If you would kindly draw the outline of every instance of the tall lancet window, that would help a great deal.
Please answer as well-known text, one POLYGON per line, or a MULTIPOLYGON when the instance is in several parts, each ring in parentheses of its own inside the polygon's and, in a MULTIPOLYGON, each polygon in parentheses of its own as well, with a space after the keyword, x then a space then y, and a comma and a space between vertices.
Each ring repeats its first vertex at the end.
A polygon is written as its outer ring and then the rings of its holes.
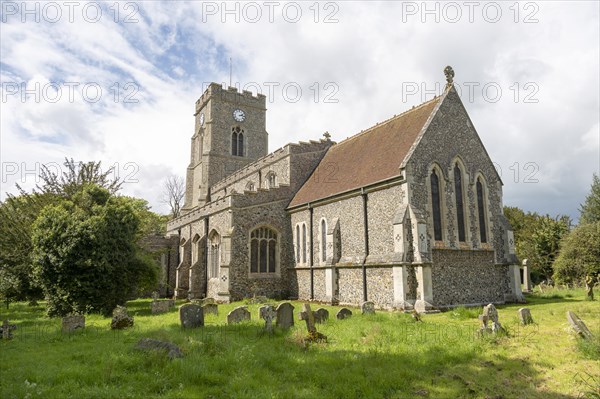
POLYGON ((458 237, 460 242, 466 242, 465 230, 464 209, 463 193, 462 178, 462 172, 460 168, 457 163, 454 168, 455 197, 456 203, 457 221, 458 233, 458 237))
POLYGON ((302 226, 302 263, 306 263, 306 226, 304 223, 302 226))
POLYGON ((321 260, 323 263, 326 262, 326 242, 327 228, 325 219, 324 218, 321 222, 321 260))
POLYGON ((431 174, 430 178, 431 184, 432 208, 433 215, 434 237, 435 241, 441 241, 442 239, 441 209, 440 202, 440 190, 439 179, 434 168, 431 174))
POLYGON ((238 147, 237 145, 238 155, 240 156, 244 156, 244 136, 242 132, 241 131, 238 135, 238 147))
POLYGON ((301 255, 300 257, 301 251, 301 243, 300 230, 300 226, 298 225, 296 225, 296 259, 297 263, 300 263, 301 261, 301 255))
POLYGON ((486 217, 485 213, 484 202, 484 196, 483 185, 480 178, 478 178, 476 186, 477 193, 478 213, 479 221, 480 239, 481 243, 487 243, 486 217))

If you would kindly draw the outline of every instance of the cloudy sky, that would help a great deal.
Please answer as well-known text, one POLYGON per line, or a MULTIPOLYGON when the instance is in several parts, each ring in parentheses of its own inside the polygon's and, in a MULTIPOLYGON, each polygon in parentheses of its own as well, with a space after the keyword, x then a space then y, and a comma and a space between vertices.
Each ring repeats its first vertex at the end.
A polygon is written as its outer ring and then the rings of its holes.
POLYGON ((0 2, 0 48, 1 107, 0 112, 2 178, 0 192, 14 192, 15 183, 32 188, 41 164, 57 165, 65 158, 102 161, 103 167, 113 166, 125 182, 124 193, 147 199, 155 211, 168 212, 160 201, 162 181, 169 175, 184 175, 189 158, 189 141, 193 131, 195 101, 209 81, 229 84, 232 58, 232 85, 268 95, 267 129, 272 151, 289 142, 319 138, 328 130, 336 142, 439 94, 444 84, 443 67, 451 64, 465 106, 503 179, 505 204, 543 213, 578 216, 578 210, 600 165, 599 84, 599 2, 297 2, 183 2, 137 1, 112 2, 0 2))

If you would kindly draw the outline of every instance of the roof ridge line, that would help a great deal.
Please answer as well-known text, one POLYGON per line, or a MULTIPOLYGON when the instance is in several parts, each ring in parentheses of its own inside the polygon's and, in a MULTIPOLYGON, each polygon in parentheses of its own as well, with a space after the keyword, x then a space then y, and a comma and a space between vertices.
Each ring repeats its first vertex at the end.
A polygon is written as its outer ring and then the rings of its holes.
POLYGON ((369 132, 374 129, 379 127, 401 117, 426 105, 442 97, 442 95, 439 95, 428 101, 424 102, 405 111, 399 114, 393 116, 364 130, 349 137, 335 144, 330 148, 333 148, 341 144, 361 136, 369 132))

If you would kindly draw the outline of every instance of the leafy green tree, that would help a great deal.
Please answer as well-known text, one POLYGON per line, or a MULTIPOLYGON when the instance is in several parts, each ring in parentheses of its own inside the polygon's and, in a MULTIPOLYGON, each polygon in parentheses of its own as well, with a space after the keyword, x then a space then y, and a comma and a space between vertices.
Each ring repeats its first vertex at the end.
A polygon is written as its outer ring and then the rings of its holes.
POLYGON ((72 194, 72 199, 63 199, 56 204, 45 207, 34 224, 32 237, 34 269, 48 301, 48 315, 60 316, 75 312, 100 312, 108 316, 116 305, 121 304, 140 292, 155 286, 157 278, 157 267, 143 252, 137 243, 140 232, 140 218, 127 198, 114 196, 106 189, 93 184, 85 184, 81 191, 72 194))
POLYGON ((541 221, 532 235, 532 239, 534 251, 534 259, 539 271, 549 280, 553 273, 553 263, 559 253, 561 239, 569 232, 570 226, 570 219, 567 217, 562 217, 552 218, 548 216, 544 216, 539 220, 541 221))
MULTIPOLYGON (((39 177, 41 182, 32 193, 28 193, 17 184, 19 195, 8 194, 6 200, 0 204, 0 271, 4 277, 1 296, 9 302, 13 300, 29 300, 33 301, 42 298, 43 292, 32 276, 32 241, 31 236, 33 224, 45 206, 58 203, 62 198, 70 198, 78 192, 87 184, 92 183, 105 188, 111 193, 116 193, 122 185, 119 179, 114 177, 112 167, 103 172, 100 162, 77 162, 72 159, 65 159, 63 171, 56 171, 43 165, 39 177)), ((160 217, 147 210, 143 217, 150 220, 160 217)), ((153 221, 154 226, 158 223, 153 221)))
POLYGON ((583 224, 590 223, 594 223, 600 221, 600 179, 598 175, 594 174, 590 192, 586 198, 584 204, 581 205, 580 210, 580 223, 583 224))
POLYGON ((587 294, 588 298, 593 300, 593 289, 600 276, 600 221, 592 223, 580 224, 568 235, 561 241, 561 251, 554 265, 554 277, 556 280, 564 283, 585 282, 587 289, 587 294))
POLYGON ((550 279, 553 273, 552 265, 558 253, 561 238, 569 231, 571 222, 569 217, 565 216, 558 216, 553 218, 548 215, 542 216, 534 212, 525 212, 517 207, 504 207, 504 213, 513 228, 517 258, 522 259, 528 259, 529 264, 536 275, 546 279, 550 279))

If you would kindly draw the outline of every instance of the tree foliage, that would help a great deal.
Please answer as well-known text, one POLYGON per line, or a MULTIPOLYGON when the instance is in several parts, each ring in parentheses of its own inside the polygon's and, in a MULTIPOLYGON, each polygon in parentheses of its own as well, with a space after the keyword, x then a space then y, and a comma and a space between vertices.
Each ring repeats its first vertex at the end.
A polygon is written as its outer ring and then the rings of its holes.
POLYGON ((574 229, 569 235, 565 237, 561 243, 561 250, 554 266, 554 278, 558 281, 565 283, 572 283, 585 281, 588 276, 597 281, 600 274, 600 221, 592 223, 581 224, 574 229))
POLYGON ((571 221, 568 216, 557 216, 553 218, 548 215, 542 216, 534 212, 525 212, 517 207, 505 207, 504 212, 514 231, 516 254, 520 260, 527 259, 529 265, 536 274, 546 279, 550 279, 553 273, 552 265, 558 255, 560 247, 560 241, 563 236, 567 234, 570 228, 571 221))
MULTIPOLYGON (((30 194, 18 186, 19 195, 8 194, 6 200, 0 204, 0 276, 2 280, 0 287, 0 297, 5 301, 41 299, 43 293, 40 286, 32 276, 33 259, 32 226, 45 207, 60 204, 66 199, 71 201, 82 192, 83 188, 91 184, 102 187, 111 195, 117 194, 122 182, 114 175, 112 167, 103 172, 101 162, 77 162, 72 159, 65 159, 62 171, 51 167, 43 166, 39 177, 40 183, 30 194)), ((150 211, 147 201, 129 197, 120 197, 120 201, 127 202, 137 215, 140 221, 140 227, 136 233, 136 240, 145 235, 164 233, 166 218, 150 211)))
POLYGON ((594 223, 600 221, 600 179, 598 175, 594 174, 590 192, 586 198, 584 204, 581 205, 580 210, 580 223, 583 224, 590 223, 594 223))
POLYGON ((75 312, 100 312, 108 316, 116 305, 121 304, 136 294, 156 284, 157 268, 142 252, 137 243, 140 232, 141 220, 128 199, 111 195, 108 190, 93 184, 85 184, 80 192, 74 193, 72 199, 62 199, 56 204, 45 207, 34 224, 32 237, 34 270, 48 301, 48 313, 52 316, 60 316, 75 312))

